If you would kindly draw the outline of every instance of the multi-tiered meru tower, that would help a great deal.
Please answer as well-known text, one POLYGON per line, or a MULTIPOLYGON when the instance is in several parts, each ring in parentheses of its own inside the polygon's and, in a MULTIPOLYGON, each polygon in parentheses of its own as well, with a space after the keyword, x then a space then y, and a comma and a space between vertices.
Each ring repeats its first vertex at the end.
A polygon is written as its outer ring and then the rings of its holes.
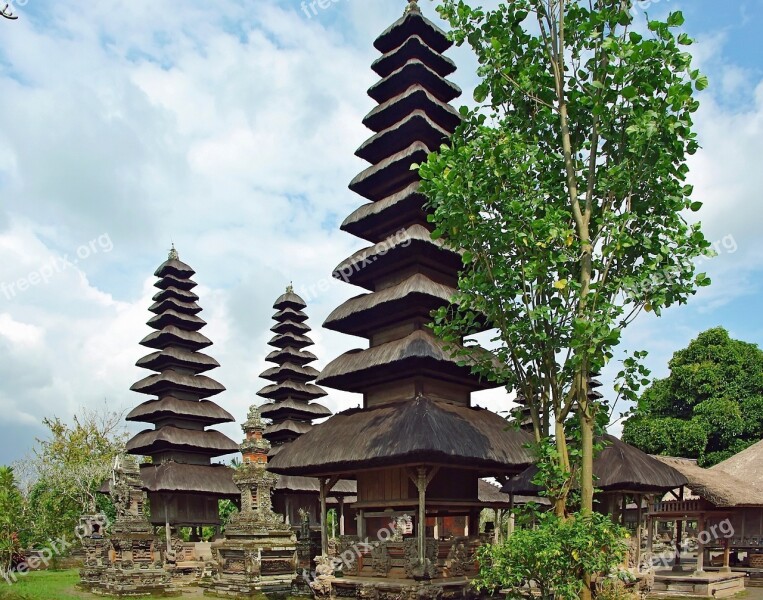
MULTIPOLYGON (((460 95, 459 88, 445 79, 456 66, 441 54, 452 45, 444 32, 422 16, 416 2, 410 2, 404 15, 377 39, 374 46, 383 54, 372 66, 381 79, 368 92, 379 104, 363 121, 375 133, 356 153, 372 165, 353 180, 349 188, 370 201, 346 218, 342 228, 372 244, 341 263, 333 275, 369 291, 344 303, 328 317, 325 327, 369 340, 370 348, 346 353, 327 365, 317 383, 363 395, 363 407, 338 414, 285 447, 270 463, 272 472, 320 477, 324 492, 339 478, 355 478, 358 484, 359 536, 374 538, 396 518, 398 524, 412 521, 413 527, 402 527, 393 538, 345 569, 346 574, 402 578, 455 578, 474 571, 472 556, 480 508, 478 478, 518 473, 533 460, 523 445, 531 437, 523 431, 506 431, 507 422, 493 412, 472 406, 471 393, 495 386, 477 377, 447 350, 429 329, 431 311, 450 302, 462 264, 460 254, 431 239, 417 172, 411 169, 447 140, 459 123, 459 115, 448 103, 460 95), (467 530, 445 531, 445 516, 467 517, 467 530), (454 536, 468 536, 472 542, 458 541, 454 536)), ((334 585, 353 585, 347 578, 334 585)))
POLYGON ((149 309, 154 315, 147 324, 155 330, 139 343, 155 351, 136 362, 137 366, 156 372, 134 384, 131 390, 156 397, 138 406, 128 416, 126 420, 153 424, 154 428, 143 431, 132 438, 127 445, 128 454, 151 457, 151 464, 141 465, 141 477, 149 496, 151 520, 154 525, 195 526, 219 524, 218 500, 225 498, 237 499, 239 494, 228 467, 210 463, 212 458, 238 452, 238 444, 220 432, 206 428, 213 425, 234 421, 233 417, 209 398, 226 390, 221 384, 204 374, 220 365, 217 360, 200 351, 213 343, 199 331, 207 324, 198 315, 202 309, 197 303, 199 297, 192 291, 197 285, 191 278, 194 274, 193 268, 180 261, 174 247, 167 259, 154 274, 160 279, 154 284, 160 291, 152 298, 155 302, 149 309))
MULTIPOLYGON (((311 329, 307 323, 306 304, 290 285, 284 294, 277 299, 273 307, 277 311, 273 317, 276 323, 271 329, 275 335, 268 344, 276 349, 267 356, 266 360, 277 365, 261 373, 260 377, 273 383, 262 388, 257 394, 270 402, 260 407, 260 414, 271 421, 264 433, 264 437, 272 444, 269 457, 275 456, 284 446, 311 430, 314 420, 332 416, 330 409, 314 401, 327 395, 324 390, 313 383, 320 373, 309 364, 317 360, 316 355, 304 349, 314 344, 309 335, 311 329)), ((319 486, 317 479, 297 476, 279 476, 274 488, 273 504, 277 513, 285 515, 288 523, 298 527, 305 511, 309 514, 311 522, 317 522, 320 514, 319 486)), ((340 517, 340 532, 354 531, 354 523, 346 521, 344 511, 344 497, 356 495, 355 482, 343 481, 334 486, 331 494, 337 498, 340 517)))

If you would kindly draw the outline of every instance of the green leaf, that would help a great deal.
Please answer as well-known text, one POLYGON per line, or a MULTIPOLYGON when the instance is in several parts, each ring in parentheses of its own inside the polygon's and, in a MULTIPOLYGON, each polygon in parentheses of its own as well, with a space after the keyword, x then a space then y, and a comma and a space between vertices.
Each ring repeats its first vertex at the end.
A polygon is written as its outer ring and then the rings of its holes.
POLYGON ((667 20, 668 27, 680 27, 685 23, 685 19, 681 11, 675 11, 677 12, 670 13, 667 20))
POLYGON ((709 78, 705 75, 701 75, 696 79, 695 84, 697 90, 700 91, 705 90, 709 85, 709 78))
POLYGON ((481 103, 485 102, 489 92, 489 86, 484 83, 477 86, 474 91, 474 101, 481 104, 481 103))

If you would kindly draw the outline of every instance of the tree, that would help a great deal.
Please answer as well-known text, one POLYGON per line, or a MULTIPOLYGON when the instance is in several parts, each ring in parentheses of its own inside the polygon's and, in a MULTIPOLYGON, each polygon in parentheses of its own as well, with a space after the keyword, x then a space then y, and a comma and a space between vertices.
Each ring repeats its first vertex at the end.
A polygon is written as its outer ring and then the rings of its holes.
POLYGON ((71 535, 81 514, 110 511, 109 501, 98 494, 98 490, 111 473, 115 458, 122 453, 128 436, 124 426, 124 413, 110 410, 105 406, 99 409, 83 409, 70 425, 56 417, 42 419, 49 432, 49 438, 39 439, 30 463, 33 476, 33 482, 29 496, 30 506, 34 506, 34 528, 37 539, 43 540, 63 535, 71 535))
POLYGON ((19 534, 23 518, 24 504, 22 495, 16 484, 13 467, 1 466, 0 471, 0 569, 7 573, 14 565, 14 561, 21 551, 20 536, 19 534))
MULTIPOLYGON (((688 34, 675 32, 685 22, 680 12, 672 13, 665 22, 650 19, 646 35, 635 30, 628 0, 513 0, 489 12, 470 7, 464 0, 442 0, 437 10, 450 23, 456 44, 468 43, 478 56, 481 84, 475 89, 476 110, 461 109, 464 122, 450 142, 420 166, 423 190, 430 200, 435 238, 463 251, 464 267, 452 305, 439 311, 434 330, 455 348, 463 338, 484 329, 484 320, 496 328, 494 356, 480 356, 469 343, 462 351, 480 373, 501 381, 522 394, 529 404, 538 443, 553 430, 560 471, 571 473, 567 433, 569 417, 575 412, 579 423, 581 511, 592 511, 594 431, 603 407, 589 400, 588 380, 611 358, 623 331, 643 310, 659 314, 665 308, 685 301, 710 280, 695 271, 693 259, 707 253, 709 246, 698 225, 689 225, 684 214, 702 207, 691 199, 692 188, 686 184, 687 157, 698 149, 691 115, 699 108, 693 92, 707 87, 707 79, 691 68, 688 34)), ((638 356, 627 357, 621 377, 632 385, 621 385, 618 393, 631 400, 646 381, 638 356)), ((557 515, 565 513, 565 496, 556 500, 557 515)))
POLYGON ((650 453, 695 458, 704 466, 716 464, 763 438, 763 351, 756 345, 731 338, 725 329, 719 327, 703 332, 684 349, 676 352, 669 363, 670 374, 667 378, 655 380, 642 394, 630 416, 624 424, 624 440, 650 453))

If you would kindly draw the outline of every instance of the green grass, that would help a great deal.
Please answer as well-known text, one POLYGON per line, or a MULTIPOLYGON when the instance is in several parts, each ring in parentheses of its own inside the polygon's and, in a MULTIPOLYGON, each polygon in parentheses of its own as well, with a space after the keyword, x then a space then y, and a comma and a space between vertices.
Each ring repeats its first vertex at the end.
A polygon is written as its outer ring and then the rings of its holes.
POLYGON ((66 571, 41 571, 18 577, 18 582, 10 586, 4 581, 0 580, 0 600, 68 600, 86 597, 76 593, 75 585, 79 582, 78 570, 70 570, 66 571))
MULTIPOLYGON (((62 571, 42 571, 30 573, 29 575, 18 578, 18 582, 9 586, 4 580, 0 579, 0 600, 77 600, 99 598, 79 590, 75 587, 79 582, 78 569, 62 571)), ((140 597, 144 600, 159 600, 157 597, 140 597)))

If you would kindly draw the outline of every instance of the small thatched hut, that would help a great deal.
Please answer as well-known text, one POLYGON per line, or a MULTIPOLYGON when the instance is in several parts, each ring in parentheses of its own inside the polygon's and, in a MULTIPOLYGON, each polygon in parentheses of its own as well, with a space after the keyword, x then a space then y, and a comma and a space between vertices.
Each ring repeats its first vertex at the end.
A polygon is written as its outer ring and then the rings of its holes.
POLYGON ((727 570, 732 566, 763 567, 763 491, 754 481, 761 476, 753 470, 745 472, 742 465, 753 465, 752 458, 761 451, 753 446, 748 453, 735 461, 736 456, 710 469, 705 469, 698 466, 695 460, 660 456, 655 458, 681 472, 686 478, 693 497, 689 499, 680 498, 658 502, 651 508, 649 516, 651 520, 678 521, 696 520, 700 546, 698 571, 702 571, 712 549, 723 550, 723 568, 727 570), (724 469, 724 465, 739 473, 739 478, 724 469))

